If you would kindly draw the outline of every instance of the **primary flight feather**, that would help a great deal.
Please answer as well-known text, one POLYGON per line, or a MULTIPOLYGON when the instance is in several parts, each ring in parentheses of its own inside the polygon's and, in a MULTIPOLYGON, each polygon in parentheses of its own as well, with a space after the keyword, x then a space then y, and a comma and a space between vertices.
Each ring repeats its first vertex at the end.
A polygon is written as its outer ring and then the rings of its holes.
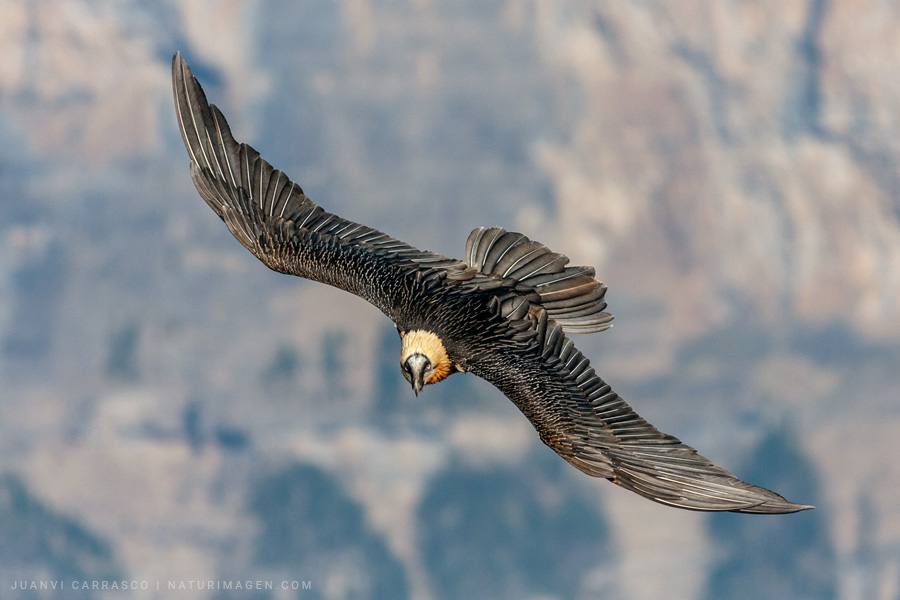
POLYGON ((470 372, 489 381, 513 401, 535 427, 542 441, 575 467, 592 476, 606 478, 651 500, 684 509, 757 513, 788 513, 813 507, 789 502, 774 492, 741 481, 672 436, 662 433, 640 417, 600 378, 566 334, 595 332, 608 328, 612 316, 605 311, 605 287, 595 279, 592 267, 568 267, 569 259, 522 235, 496 227, 475 229, 467 240, 464 262, 418 249, 376 230, 325 212, 282 172, 273 168, 251 146, 235 141, 222 113, 211 104, 178 52, 173 59, 173 88, 179 127, 191 160, 191 175, 198 192, 242 245, 273 270, 326 283, 358 295, 377 307, 394 322, 401 336, 401 372, 416 392, 457 372, 470 372))

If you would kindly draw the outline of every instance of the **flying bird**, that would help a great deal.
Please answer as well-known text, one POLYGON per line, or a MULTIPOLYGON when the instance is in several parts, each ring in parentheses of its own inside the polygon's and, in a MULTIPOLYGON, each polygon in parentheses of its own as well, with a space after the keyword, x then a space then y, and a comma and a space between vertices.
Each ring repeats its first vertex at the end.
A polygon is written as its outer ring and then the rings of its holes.
POLYGON ((415 393, 456 373, 471 373, 485 379, 507 396, 533 424, 541 440, 576 468, 592 476, 604 478, 656 502, 684 509, 754 513, 789 513, 814 507, 789 502, 775 492, 743 482, 674 437, 663 433, 643 419, 598 376, 567 334, 598 332, 609 327, 612 316, 606 312, 605 286, 595 279, 592 267, 568 266, 570 259, 523 235, 496 227, 475 229, 468 237, 463 261, 413 247, 372 228, 324 211, 281 171, 275 169, 251 146, 236 141, 220 109, 208 103, 203 90, 179 52, 173 59, 174 98, 180 130, 189 155, 192 180, 202 197, 242 245, 271 269, 332 285, 364 298, 393 321, 400 335, 400 370, 415 393))

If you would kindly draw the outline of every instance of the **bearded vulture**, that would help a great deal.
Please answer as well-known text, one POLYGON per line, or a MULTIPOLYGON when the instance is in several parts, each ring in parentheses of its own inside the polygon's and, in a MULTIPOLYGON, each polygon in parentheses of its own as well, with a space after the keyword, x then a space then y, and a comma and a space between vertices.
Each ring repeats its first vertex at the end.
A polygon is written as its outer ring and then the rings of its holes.
POLYGON ((813 507, 789 502, 775 492, 743 482, 674 437, 661 432, 642 418, 601 379, 566 334, 597 332, 609 327, 612 316, 604 311, 606 287, 595 279, 592 267, 567 266, 570 259, 523 235, 496 227, 475 229, 468 237, 463 261, 413 247, 372 228, 324 211, 281 171, 274 169, 253 147, 235 140, 220 109, 210 104, 186 62, 176 53, 173 60, 174 98, 180 130, 189 155, 192 180, 203 199, 222 220, 236 239, 272 270, 329 284, 357 295, 379 308, 396 326, 401 338, 400 369, 415 393, 456 373, 471 373, 487 380, 508 397, 533 424, 541 440, 577 469, 589 475, 606 479, 653 501, 684 509, 754 513, 789 513, 813 507))

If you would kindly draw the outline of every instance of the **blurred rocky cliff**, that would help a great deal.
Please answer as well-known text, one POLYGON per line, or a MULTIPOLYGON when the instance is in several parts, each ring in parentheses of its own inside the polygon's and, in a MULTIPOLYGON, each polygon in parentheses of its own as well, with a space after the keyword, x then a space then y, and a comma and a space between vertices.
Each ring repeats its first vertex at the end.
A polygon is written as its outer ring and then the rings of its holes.
MULTIPOLYGON (((341 539, 347 548, 366 548, 372 596, 429 598, 499 594, 574 597, 612 586, 622 598, 730 596, 718 545, 729 539, 729 525, 661 510, 606 485, 541 466, 522 483, 514 477, 546 454, 527 422, 494 390, 462 375, 413 401, 396 368, 396 335, 375 310, 347 294, 269 272, 233 240, 193 190, 171 103, 169 60, 180 49, 235 131, 329 210, 450 256, 460 256, 471 228, 495 224, 525 232, 581 264, 592 264, 608 286, 614 329, 576 340, 600 372, 642 415, 729 468, 791 482, 792 474, 746 462, 760 456, 813 472, 796 501, 819 503, 818 517, 804 516, 823 573, 796 575, 826 597, 895 599, 900 593, 900 494, 898 386, 900 319, 900 9, 890 3, 843 0, 680 2, 354 0, 179 2, 8 0, 0 6, 0 468, 13 474, 7 493, 67 515, 104 540, 102 567, 77 570, 175 578, 236 575, 246 565, 265 573, 288 568, 264 549, 272 521, 309 487, 327 489, 354 526, 337 535, 298 529, 295 539, 341 539), (570 530, 585 554, 596 557, 534 579, 523 555, 503 555, 497 564, 518 565, 498 589, 466 577, 466 540, 454 540, 461 572, 439 570, 450 558, 423 550, 464 527, 455 519, 479 507, 442 504, 446 489, 486 486, 501 481, 496 505, 540 513, 553 531, 570 530), (603 543, 595 545, 564 522, 570 508, 603 543), (252 496, 260 473, 280 470, 268 479, 273 497, 252 496), (655 535, 633 533, 634 522, 647 523, 655 535), (572 504, 541 491, 556 487, 572 504), (536 504, 516 504, 533 491, 536 504)), ((513 522, 494 531, 499 545, 566 542, 513 522)), ((300 543, 291 547, 314 582, 341 578, 300 543)), ((335 561, 354 561, 345 546, 328 549, 335 561)), ((321 597, 347 597, 338 583, 321 597)))

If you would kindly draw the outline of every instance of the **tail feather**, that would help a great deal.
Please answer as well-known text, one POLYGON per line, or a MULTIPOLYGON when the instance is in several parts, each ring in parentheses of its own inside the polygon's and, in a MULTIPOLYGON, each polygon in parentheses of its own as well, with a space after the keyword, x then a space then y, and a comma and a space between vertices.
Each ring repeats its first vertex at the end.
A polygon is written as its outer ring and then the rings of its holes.
POLYGON ((522 234, 518 233, 504 232, 486 252, 482 268, 482 273, 496 273, 502 275, 502 272, 497 268, 500 261, 505 258, 510 251, 520 244, 529 242, 528 238, 522 234))
POLYGON ((554 274, 565 267, 569 261, 567 257, 557 253, 546 252, 542 253, 538 253, 528 261, 514 270, 507 272, 504 276, 519 280, 523 280, 527 279, 532 280, 542 274, 554 274))
POLYGON ((465 256, 468 264, 485 274, 514 280, 533 289, 539 296, 539 303, 547 312, 549 318, 559 323, 566 333, 585 333, 601 331, 609 327, 613 316, 604 311, 606 304, 604 297, 607 288, 594 278, 595 272, 593 268, 580 266, 568 267, 569 259, 563 255, 552 251, 542 244, 531 240, 521 233, 508 232, 498 227, 474 229, 468 237, 465 256))
POLYGON ((546 255, 545 249, 543 245, 537 242, 529 241, 523 237, 526 241, 521 242, 510 248, 497 263, 494 268, 494 271, 504 277, 510 277, 512 272, 516 271, 521 266, 529 263, 539 255, 546 255))

